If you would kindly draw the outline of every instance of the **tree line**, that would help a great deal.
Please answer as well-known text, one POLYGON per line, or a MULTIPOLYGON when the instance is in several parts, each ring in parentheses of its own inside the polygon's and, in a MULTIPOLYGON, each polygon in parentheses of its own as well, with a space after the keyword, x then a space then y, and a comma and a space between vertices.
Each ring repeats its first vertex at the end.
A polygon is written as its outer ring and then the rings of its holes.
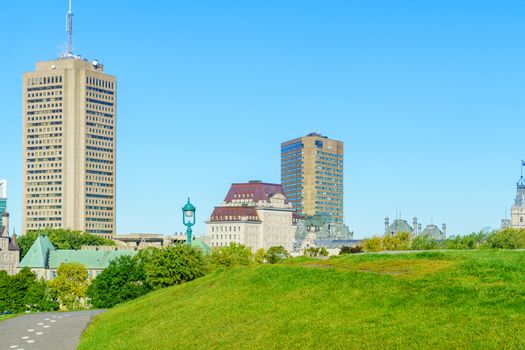
POLYGON ((407 250, 442 250, 446 249, 455 250, 484 249, 525 249, 525 229, 506 228, 502 230, 484 231, 476 232, 466 235, 457 235, 441 240, 432 237, 427 235, 421 235, 415 236, 407 232, 399 232, 394 235, 376 236, 363 240, 360 247, 367 252, 407 250))
MULTIPOLYGON (((181 244, 160 248, 150 248, 139 251, 135 256, 122 256, 114 260, 94 279, 90 279, 84 265, 72 262, 61 264, 58 268, 54 279, 47 281, 40 279, 29 268, 23 268, 17 275, 11 276, 0 270, 0 312, 8 310, 15 313, 27 311, 79 310, 92 308, 110 308, 120 303, 134 299, 158 289, 173 286, 194 280, 218 269, 267 263, 273 264, 289 257, 289 253, 282 247, 272 247, 267 250, 261 249, 254 254, 251 249, 240 244, 232 243, 228 246, 215 247, 209 257, 197 247, 185 244, 181 244)), ((57 229, 49 229, 44 231, 29 233, 20 238, 19 243, 25 255, 40 233, 45 234, 58 249, 79 249, 83 245, 115 245, 112 241, 76 231, 57 229)))

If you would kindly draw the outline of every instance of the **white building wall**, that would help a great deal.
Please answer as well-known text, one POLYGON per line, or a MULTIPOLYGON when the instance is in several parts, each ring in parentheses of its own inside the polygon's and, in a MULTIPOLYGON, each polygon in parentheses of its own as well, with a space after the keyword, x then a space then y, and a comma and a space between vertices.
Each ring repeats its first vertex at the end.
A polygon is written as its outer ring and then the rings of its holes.
POLYGON ((244 222, 236 221, 223 221, 219 222, 213 222, 207 224, 207 234, 210 238, 211 244, 212 247, 221 246, 226 246, 233 242, 238 243, 245 244, 246 231, 248 226, 254 226, 248 224, 244 222))
POLYGON ((511 227, 514 228, 525 228, 525 207, 513 206, 511 210, 511 227))
POLYGON ((262 227, 261 244, 264 249, 267 249, 273 246, 283 246, 288 251, 292 251, 293 249, 294 229, 292 219, 292 211, 274 210, 265 208, 263 209, 258 209, 258 214, 262 221, 262 227))
POLYGON ((265 201, 244 203, 234 201, 230 204, 224 203, 221 205, 226 206, 253 205, 257 212, 259 221, 248 221, 248 217, 242 217, 240 221, 207 221, 207 234, 210 238, 211 246, 216 247, 227 246, 232 242, 239 243, 251 248, 254 253, 261 248, 267 249, 273 246, 282 246, 289 251, 293 251, 293 244, 295 233, 295 228, 293 225, 293 212, 292 205, 285 203, 285 199, 284 195, 278 193, 271 197, 269 201, 265 201))

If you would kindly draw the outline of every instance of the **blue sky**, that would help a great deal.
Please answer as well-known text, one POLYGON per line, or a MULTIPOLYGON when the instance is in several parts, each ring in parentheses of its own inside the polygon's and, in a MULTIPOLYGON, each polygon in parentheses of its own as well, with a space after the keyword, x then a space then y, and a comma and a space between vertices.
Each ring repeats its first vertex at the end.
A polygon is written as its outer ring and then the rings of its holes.
MULTIPOLYGON (((118 233, 145 232, 171 233, 182 231, 180 208, 191 195, 202 222, 223 199, 230 183, 258 179, 269 182, 280 182, 280 142, 315 131, 345 142, 345 220, 358 238, 382 232, 384 216, 394 217, 397 209, 408 220, 417 215, 424 224, 447 222, 450 235, 468 233, 488 226, 497 227, 513 199, 524 152, 525 108, 524 1, 415 1, 370 0, 366 1, 255 0, 251 1, 127 1, 75 0, 74 5, 75 19, 75 52, 90 59, 97 58, 105 64, 106 72, 118 77, 117 227, 118 233)), ((35 61, 54 59, 64 48, 66 0, 4 1, 0 15, 0 62, 2 70, 0 89, 0 132, 3 152, 0 164, 0 178, 8 178, 10 186, 9 205, 13 224, 20 232, 21 206, 21 74, 34 68, 35 61)), ((196 231, 205 230, 201 221, 196 231)))

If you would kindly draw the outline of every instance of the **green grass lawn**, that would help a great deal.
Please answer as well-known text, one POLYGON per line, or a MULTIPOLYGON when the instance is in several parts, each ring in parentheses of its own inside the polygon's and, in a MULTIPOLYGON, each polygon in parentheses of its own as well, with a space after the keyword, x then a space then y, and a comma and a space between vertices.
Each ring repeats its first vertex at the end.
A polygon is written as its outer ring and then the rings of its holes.
POLYGON ((507 251, 466 251, 458 252, 387 255, 356 255, 320 260, 298 258, 279 265, 218 271, 191 283, 158 291, 99 315, 83 335, 79 349, 351 349, 525 349, 525 252, 507 251))
POLYGON ((12 318, 18 316, 16 315, 0 315, 0 322, 1 322, 7 319, 12 318))

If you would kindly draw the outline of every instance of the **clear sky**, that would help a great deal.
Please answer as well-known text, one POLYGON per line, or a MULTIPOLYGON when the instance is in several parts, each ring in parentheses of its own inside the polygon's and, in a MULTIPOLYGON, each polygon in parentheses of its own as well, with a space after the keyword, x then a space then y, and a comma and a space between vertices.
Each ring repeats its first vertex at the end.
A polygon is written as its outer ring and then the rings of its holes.
MULTIPOLYGON (((406 220, 416 216, 425 224, 447 222, 450 234, 470 233, 486 226, 497 227, 512 203, 524 150, 525 120, 525 1, 450 0, 414 1, 374 0, 360 1, 344 0, 130 1, 74 0, 75 53, 104 62, 106 72, 118 77, 117 226, 118 233, 145 232, 171 233, 182 231, 181 207, 190 195, 201 221, 196 230, 202 233, 210 211, 224 199, 230 183, 258 179, 268 182, 280 182, 280 142, 315 131, 345 142, 345 221, 359 238, 383 231, 384 216, 395 217, 397 209, 406 220)), ((33 69, 36 61, 56 58, 64 48, 66 0, 5 0, 0 11, 0 142, 2 149, 0 177, 9 179, 9 206, 14 226, 21 231, 21 74, 33 69)))

